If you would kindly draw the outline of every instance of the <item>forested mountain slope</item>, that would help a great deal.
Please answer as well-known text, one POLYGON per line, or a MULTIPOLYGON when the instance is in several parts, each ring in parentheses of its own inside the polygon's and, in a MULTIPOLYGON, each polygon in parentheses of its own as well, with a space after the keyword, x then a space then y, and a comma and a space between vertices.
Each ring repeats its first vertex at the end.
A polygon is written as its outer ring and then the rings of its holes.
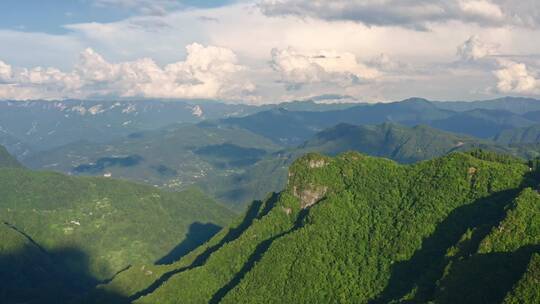
POLYGON ((279 143, 294 146, 302 143, 317 132, 340 123, 363 124, 379 124, 385 122, 391 122, 409 125, 425 124, 442 128, 452 132, 463 132, 472 136, 490 137, 507 128, 526 127, 531 123, 539 121, 540 102, 534 99, 516 98, 509 97, 496 100, 472 102, 440 102, 430 101, 420 98, 412 98, 396 102, 372 104, 363 103, 329 104, 323 103, 333 96, 320 96, 308 101, 291 102, 272 105, 253 106, 240 104, 229 104, 208 100, 75 100, 49 101, 40 100, 20 101, 0 100, 0 144, 6 146, 18 159, 23 159, 32 152, 45 151, 80 141, 104 143, 138 132, 158 129, 172 124, 183 123, 196 123, 206 120, 222 120, 226 124, 238 125, 268 137, 279 143))
POLYGON ((357 151, 368 155, 388 158, 401 163, 412 163, 437 157, 456 151, 466 151, 479 148, 495 152, 510 154, 528 159, 540 156, 539 147, 532 145, 509 146, 497 144, 491 141, 447 132, 426 126, 409 127, 391 123, 385 123, 380 125, 374 125, 358 126, 346 124, 341 124, 318 133, 300 146, 275 153, 258 162, 241 174, 236 174, 223 178, 211 178, 208 182, 199 184, 203 189, 216 193, 219 198, 227 202, 235 203, 248 202, 252 199, 261 199, 269 192, 282 190, 286 184, 288 167, 296 159, 309 152, 314 152, 332 156, 349 151, 357 151))
POLYGON ((540 144, 540 124, 524 128, 519 128, 511 129, 503 131, 494 138, 495 141, 502 144, 540 144))
POLYGON ((456 113, 447 118, 439 120, 432 120, 425 123, 433 127, 451 132, 469 135, 485 139, 490 138, 504 130, 532 126, 534 122, 522 116, 509 111, 501 110, 474 109, 469 111, 456 113))
POLYGON ((222 124, 239 126, 266 137, 280 144, 295 146, 302 143, 318 132, 341 123, 356 124, 380 124, 386 122, 400 123, 410 125, 414 125, 436 120, 446 119, 452 116, 454 112, 437 108, 434 104, 424 99, 413 98, 399 102, 362 105, 341 110, 334 110, 322 112, 298 111, 289 111, 283 108, 273 109, 244 117, 223 119, 222 124))
POLYGON ((2 146, 0 146, 0 168, 16 168, 21 167, 21 164, 2 146))
POLYGON ((212 187, 218 187, 214 184, 231 175, 242 173, 254 164, 282 148, 267 139, 244 129, 218 126, 210 123, 202 123, 197 125, 187 124, 174 125, 159 130, 135 133, 127 137, 104 144, 85 142, 80 142, 49 151, 39 153, 25 160, 25 164, 30 168, 52 170, 78 175, 92 175, 102 176, 107 173, 117 178, 122 178, 157 186, 169 190, 182 190, 195 184, 213 186, 204 191, 210 195, 216 194, 212 187), (211 178, 213 182, 206 182, 211 178))
MULTIPOLYGON (((486 139, 494 136, 504 130, 534 125, 536 121, 519 113, 515 113, 505 109, 510 105, 506 103, 499 107, 495 105, 491 108, 489 102, 485 103, 485 108, 481 107, 484 103, 478 104, 479 108, 474 107, 465 111, 455 111, 450 109, 454 103, 433 102, 419 98, 412 98, 400 102, 369 104, 365 104, 341 110, 332 110, 323 112, 291 111, 281 108, 260 112, 248 116, 223 119, 222 124, 239 126, 270 139, 277 143, 289 146, 296 146, 322 130, 343 123, 358 125, 373 125, 388 122, 410 126, 421 125, 427 125, 450 132, 459 133, 486 139)), ((540 101, 528 101, 528 108, 533 110, 540 108, 540 101), (539 104, 536 108, 535 102, 539 104)))
POLYGON ((186 124, 170 126, 161 130, 136 133, 126 138, 106 144, 86 143, 73 144, 47 152, 43 152, 25 160, 25 164, 36 169, 53 169, 63 172, 80 175, 102 175, 106 174, 158 186, 171 190, 185 189, 194 184, 202 188, 204 192, 240 211, 253 200, 262 198, 269 192, 282 190, 285 184, 288 166, 297 158, 308 152, 316 152, 331 156, 348 151, 358 151, 369 155, 389 158, 402 163, 410 163, 444 155, 453 151, 464 151, 477 148, 517 155, 528 159, 538 155, 536 147, 523 145, 511 147, 463 135, 454 134, 426 126, 410 127, 392 123, 359 126, 342 124, 323 130, 298 147, 284 150, 269 140, 242 128, 225 126, 209 122, 196 125, 186 124))
MULTIPOLYGON (((0 100, 0 134, 7 135, 16 140, 4 142, 13 153, 26 151, 17 149, 16 144, 20 142, 34 151, 43 151, 82 140, 93 142, 105 142, 139 131, 158 129, 174 123, 195 123, 208 119, 215 119, 247 115, 268 108, 245 105, 236 105, 207 101, 177 100, 124 100, 120 101, 102 100, 72 100, 46 101, 42 100, 26 101, 18 101, 0 100)), ((25 157, 22 153, 16 157, 25 157)))
POLYGON ((411 163, 444 155, 453 151, 464 150, 469 150, 480 147, 504 150, 504 147, 497 147, 489 142, 475 138, 442 131, 431 127, 419 125, 412 127, 389 123, 372 126, 358 126, 343 124, 322 131, 299 147, 302 152, 316 152, 332 156, 348 151, 356 151, 373 156, 389 158, 401 163, 411 163))
POLYGON ((538 111, 529 112, 523 115, 524 117, 533 121, 540 122, 540 110, 538 111))
POLYGON ((255 203, 242 219, 178 262, 165 266, 138 265, 121 274, 109 284, 101 286, 99 291, 116 292, 137 303, 384 303, 392 302, 485 303, 538 303, 538 255, 540 248, 540 203, 538 167, 532 163, 526 164, 511 157, 479 151, 469 153, 454 153, 444 157, 411 165, 401 165, 389 160, 369 157, 356 153, 349 153, 333 158, 310 154, 296 161, 290 170, 287 188, 282 193, 272 195, 263 203, 255 203), (150 268, 152 275, 145 274, 150 268))
POLYGON ((529 112, 540 111, 540 102, 538 99, 521 97, 511 97, 509 96, 492 100, 470 101, 458 101, 436 102, 437 107, 444 109, 456 111, 468 111, 477 109, 500 110, 508 111, 517 114, 524 114, 529 112))
POLYGON ((18 303, 40 298, 42 302, 58 303, 54 297, 68 298, 79 295, 94 285, 109 279, 133 263, 171 262, 177 259, 209 238, 230 221, 234 214, 223 206, 217 204, 198 190, 192 189, 176 193, 163 192, 151 187, 107 178, 70 177, 58 173, 36 172, 20 168, 0 168, 0 258, 1 268, 11 270, 0 275, 1 282, 0 295, 3 303, 18 303))

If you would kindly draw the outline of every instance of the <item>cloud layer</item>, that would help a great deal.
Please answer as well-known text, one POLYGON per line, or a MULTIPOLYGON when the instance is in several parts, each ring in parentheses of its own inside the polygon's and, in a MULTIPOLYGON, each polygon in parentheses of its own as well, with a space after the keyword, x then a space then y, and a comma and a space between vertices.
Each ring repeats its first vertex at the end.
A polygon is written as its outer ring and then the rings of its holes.
POLYGON ((94 5, 101 7, 107 8, 111 7, 118 7, 126 9, 136 10, 143 14, 148 15, 153 15, 162 16, 166 14, 168 10, 177 8, 181 5, 181 1, 175 0, 93 0, 94 5))
MULTIPOLYGON (((129 10, 132 16, 113 22, 92 22, 62 25, 66 33, 52 34, 0 29, 0 94, 0 98, 24 99, 154 97, 173 98, 205 98, 244 102, 272 103, 318 96, 349 96, 353 99, 365 101, 386 101, 418 96, 434 99, 487 99, 509 94, 539 97, 540 51, 539 5, 536 1, 488 0, 347 0, 326 1, 284 0, 243 0, 231 5, 209 6, 193 0, 91 0, 98 7, 113 10, 119 7, 129 10), (183 5, 198 2, 188 9, 183 5), (163 9, 151 9, 154 5, 163 9)), ((218 0, 222 4, 232 1, 218 0)))
POLYGON ((247 98, 254 85, 247 81, 241 81, 238 75, 247 68, 239 64, 236 55, 229 49, 211 46, 205 47, 199 44, 195 43, 186 47, 187 55, 186 60, 173 63, 161 67, 148 57, 129 62, 115 63, 110 63, 92 49, 86 49, 80 55, 79 60, 72 72, 63 72, 55 68, 47 68, 37 67, 29 69, 23 68, 15 68, 0 60, 0 98, 29 99, 39 95, 44 98, 58 98, 73 97, 82 98, 99 96, 170 98, 247 98))
POLYGON ((534 0, 523 0, 522 5, 503 0, 496 1, 484 0, 444 0, 440 1, 420 0, 339 0, 335 1, 315 0, 263 0, 260 4, 261 11, 270 16, 279 16, 290 15, 302 17, 312 17, 332 21, 349 21, 358 22, 370 26, 399 26, 421 30, 427 30, 431 24, 458 21, 489 26, 501 26, 510 23, 522 26, 536 26, 537 8, 528 12, 527 7, 532 6, 534 0))
POLYGON ((359 63, 355 55, 351 53, 341 53, 334 51, 321 51, 304 54, 290 48, 281 50, 274 48, 271 52, 272 59, 271 64, 274 70, 279 73, 282 81, 286 84, 289 89, 297 89, 306 84, 327 83, 333 83, 343 87, 354 85, 376 78, 380 72, 363 64, 359 63))

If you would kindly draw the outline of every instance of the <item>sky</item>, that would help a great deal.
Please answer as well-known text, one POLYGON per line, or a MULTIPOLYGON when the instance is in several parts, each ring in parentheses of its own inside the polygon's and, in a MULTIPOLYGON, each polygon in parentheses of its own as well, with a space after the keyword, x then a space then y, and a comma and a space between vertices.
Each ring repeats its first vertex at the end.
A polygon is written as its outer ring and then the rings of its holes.
POLYGON ((291 0, 1 0, 0 5, 0 99, 22 100, 35 99, 55 100, 71 98, 84 99, 137 99, 142 98, 205 99, 237 103, 260 104, 307 99, 317 96, 328 96, 328 102, 381 102, 399 100, 415 96, 438 100, 475 100, 511 96, 540 97, 540 3, 535 0, 291 0))

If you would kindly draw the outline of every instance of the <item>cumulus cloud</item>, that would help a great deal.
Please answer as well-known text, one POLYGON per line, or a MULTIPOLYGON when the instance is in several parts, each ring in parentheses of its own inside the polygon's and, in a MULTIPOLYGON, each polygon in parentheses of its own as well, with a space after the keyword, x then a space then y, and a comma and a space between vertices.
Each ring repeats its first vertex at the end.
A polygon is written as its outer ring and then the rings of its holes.
POLYGON ((495 71, 508 69, 497 62, 500 58, 524 64, 528 75, 536 79, 540 64, 534 62, 540 51, 540 28, 533 30, 519 26, 534 27, 540 20, 538 0, 504 0, 476 1, 442 0, 438 1, 402 0, 359 0, 311 1, 289 0, 276 1, 262 0, 235 1, 233 5, 208 8, 192 0, 186 1, 199 7, 187 10, 167 8, 167 14, 144 12, 138 9, 161 0, 89 0, 104 6, 124 7, 131 13, 128 18, 111 22, 92 22, 64 25, 65 32, 53 34, 0 30, 0 55, 0 97, 17 99, 109 96, 174 97, 202 96, 246 101, 256 95, 265 103, 297 99, 318 95, 350 95, 359 100, 394 100, 415 96, 444 100, 493 98, 504 90, 497 90, 495 71), (239 68, 236 72, 226 73, 221 77, 218 70, 193 72, 184 64, 180 71, 166 68, 174 61, 190 62, 187 52, 177 47, 195 41, 207 45, 217 45, 234 51, 238 59, 226 61, 239 68), (90 51, 76 56, 87 47, 100 52, 90 51), (58 69, 37 68, 33 66, 52 66, 58 69), (274 18, 282 15, 293 15, 298 17, 274 18), (339 68, 330 66, 329 62, 335 62, 339 68), (411 29, 429 29, 425 31, 411 31, 411 29), (277 49, 271 58, 270 50, 277 49), (208 18, 220 22, 207 22, 208 18), (254 7, 253 2, 262 3, 254 7))
POLYGON ((235 53, 228 49, 211 46, 206 47, 195 43, 186 47, 187 53, 186 60, 169 64, 161 67, 151 59, 145 58, 127 62, 117 63, 110 63, 92 49, 86 49, 80 55, 79 61, 71 72, 63 72, 58 69, 37 67, 31 69, 21 68, 14 68, 0 60, 0 82, 5 83, 0 85, 0 97, 17 99, 38 98, 62 98, 71 97, 82 98, 94 96, 129 97, 174 98, 243 98, 254 90, 254 85, 238 76, 246 68, 238 63, 235 53))
POLYGON ((367 65, 378 70, 382 71, 386 73, 398 73, 405 72, 409 73, 414 72, 413 66, 404 62, 399 61, 385 53, 381 53, 373 58, 366 62, 367 65))
POLYGON ((505 94, 534 95, 540 94, 540 81, 538 78, 538 63, 533 60, 534 56, 525 56, 502 54, 499 51, 500 45, 486 42, 482 40, 477 36, 472 36, 457 48, 457 55, 461 62, 468 64, 472 63, 474 67, 478 68, 484 72, 490 71, 496 78, 496 89, 488 88, 488 91, 505 94))
POLYGON ((516 62, 509 60, 499 60, 500 69, 495 71, 494 74, 498 80, 497 85, 497 90, 502 93, 509 93, 527 95, 535 95, 540 94, 540 81, 536 72, 531 70, 526 64, 516 62))
POLYGON ((11 66, 2 61, 0 61, 0 83, 7 81, 10 79, 11 79, 12 70, 11 66))
POLYGON ((499 45, 485 42, 481 40, 478 36, 471 36, 468 40, 458 47, 457 52, 458 57, 463 61, 468 61, 470 62, 480 60, 487 57, 495 55, 498 53, 499 45))
POLYGON ((500 6, 489 1, 485 0, 458 0, 458 6, 461 11, 462 12, 469 17, 480 17, 486 20, 503 20, 504 14, 500 6))
POLYGON ((271 65, 273 69, 279 73, 283 82, 287 84, 289 88, 299 88, 304 84, 327 83, 332 83, 344 87, 360 83, 364 81, 373 79, 379 75, 378 71, 359 62, 354 54, 345 52, 327 51, 321 51, 310 53, 302 53, 290 48, 285 49, 273 49, 271 53, 272 57, 271 65))
MULTIPOLYGON (((271 16, 289 15, 318 18, 331 21, 350 21, 362 23, 371 26, 401 26, 414 29, 425 30, 429 28, 430 24, 454 21, 460 21, 466 23, 473 23, 490 26, 501 26, 509 23, 532 26, 531 17, 531 12, 524 9, 517 9, 521 5, 504 0, 444 0, 440 1, 422 0, 339 0, 335 1, 317 0, 262 0, 259 5, 264 14, 271 16)), ((524 2, 533 2, 528 0, 524 2)))

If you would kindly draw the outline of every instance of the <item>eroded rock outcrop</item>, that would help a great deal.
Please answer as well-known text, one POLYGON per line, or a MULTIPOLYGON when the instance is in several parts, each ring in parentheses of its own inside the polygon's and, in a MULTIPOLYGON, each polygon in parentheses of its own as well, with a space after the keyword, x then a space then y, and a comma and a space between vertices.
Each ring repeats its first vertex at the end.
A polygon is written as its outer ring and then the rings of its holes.
POLYGON ((314 205, 320 201, 325 195, 329 187, 324 186, 320 186, 310 185, 305 188, 300 190, 295 185, 293 188, 293 193, 296 197, 300 199, 300 205, 302 209, 306 209, 314 205))

